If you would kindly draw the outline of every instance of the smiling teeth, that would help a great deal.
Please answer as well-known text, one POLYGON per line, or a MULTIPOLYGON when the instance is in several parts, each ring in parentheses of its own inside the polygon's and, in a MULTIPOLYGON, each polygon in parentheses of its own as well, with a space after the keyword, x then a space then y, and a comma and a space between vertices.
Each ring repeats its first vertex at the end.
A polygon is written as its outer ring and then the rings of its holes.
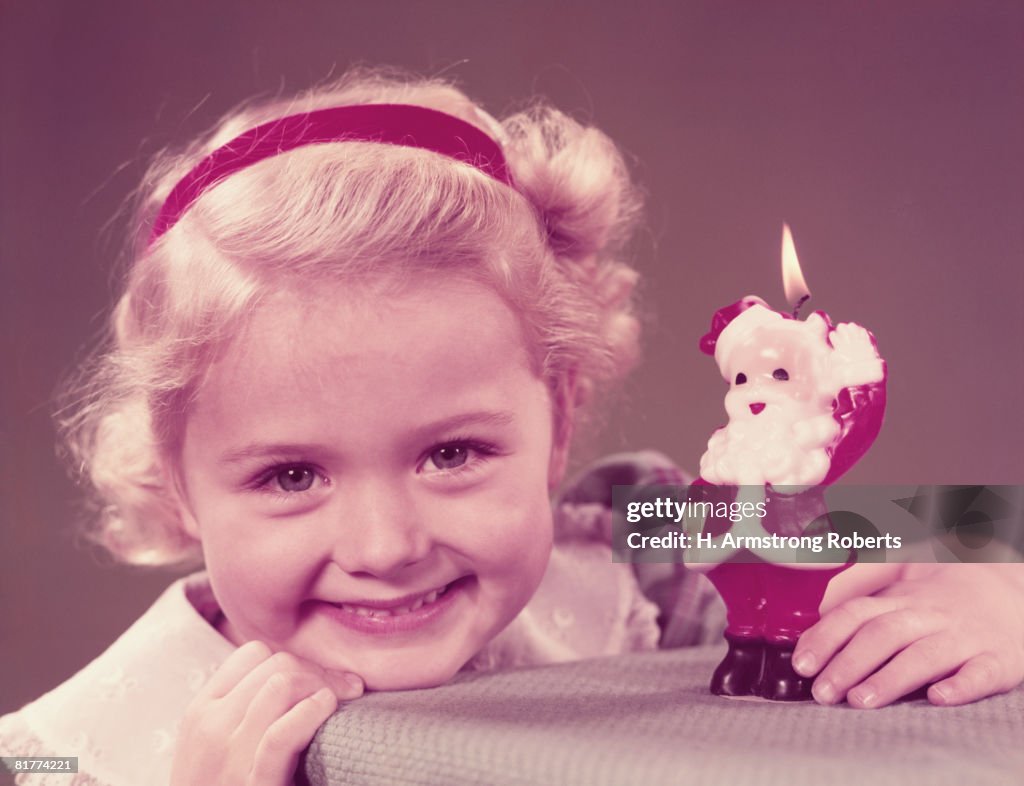
POLYGON ((432 590, 409 605, 396 607, 392 609, 377 609, 344 603, 338 604, 342 610, 364 617, 387 617, 403 615, 419 609, 434 602, 449 589, 447 585, 439 590, 432 590))

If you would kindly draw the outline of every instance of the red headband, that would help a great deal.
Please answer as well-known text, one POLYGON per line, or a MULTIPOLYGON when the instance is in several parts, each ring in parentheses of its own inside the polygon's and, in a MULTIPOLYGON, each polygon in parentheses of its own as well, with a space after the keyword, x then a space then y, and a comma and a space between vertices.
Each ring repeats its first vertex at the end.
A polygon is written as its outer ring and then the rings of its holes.
POLYGON ((394 104, 371 104, 335 107, 284 117, 253 128, 210 153, 174 186, 157 215, 148 241, 150 245, 176 224, 193 203, 207 190, 236 172, 265 159, 306 145, 345 141, 368 141, 427 149, 469 164, 504 184, 512 186, 512 180, 502 150, 496 141, 474 125, 445 113, 419 106, 394 104))

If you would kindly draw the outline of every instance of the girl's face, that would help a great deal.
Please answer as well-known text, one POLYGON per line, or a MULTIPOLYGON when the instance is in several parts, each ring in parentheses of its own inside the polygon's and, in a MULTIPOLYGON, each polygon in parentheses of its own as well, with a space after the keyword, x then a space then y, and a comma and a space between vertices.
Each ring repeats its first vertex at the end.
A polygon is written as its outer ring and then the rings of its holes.
POLYGON ((279 296, 264 303, 205 379, 186 425, 179 469, 183 514, 190 532, 201 540, 210 580, 228 622, 224 632, 237 644, 255 638, 331 669, 359 673, 370 689, 402 689, 437 685, 447 680, 518 614, 539 584, 550 553, 553 527, 548 496, 549 466, 565 447, 554 444, 552 402, 546 385, 532 371, 516 316, 496 294, 480 284, 428 282, 402 294, 331 289, 312 298, 279 296))

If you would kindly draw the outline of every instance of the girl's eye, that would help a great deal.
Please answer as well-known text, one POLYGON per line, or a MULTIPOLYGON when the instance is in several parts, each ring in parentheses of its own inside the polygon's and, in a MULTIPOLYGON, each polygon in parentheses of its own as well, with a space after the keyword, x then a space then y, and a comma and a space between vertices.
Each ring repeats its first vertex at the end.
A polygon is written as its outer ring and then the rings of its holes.
POLYGON ((281 468, 273 478, 280 490, 291 493, 308 491, 316 479, 316 474, 311 468, 299 465, 281 468))
POLYGON ((741 385, 747 383, 747 378, 745 374, 741 372, 736 375, 735 382, 736 385, 741 385))
POLYGON ((456 469, 466 464, 469 456, 469 449, 464 445, 445 445, 433 451, 428 457, 430 462, 439 470, 447 470, 456 469))
POLYGON ((788 381, 789 377, 788 372, 782 368, 778 368, 773 371, 773 379, 781 381, 788 381))
POLYGON ((501 455, 501 451, 492 444, 468 438, 463 439, 455 439, 436 445, 426 453, 419 468, 420 472, 439 475, 456 475, 471 474, 477 470, 482 470, 490 458, 501 455))

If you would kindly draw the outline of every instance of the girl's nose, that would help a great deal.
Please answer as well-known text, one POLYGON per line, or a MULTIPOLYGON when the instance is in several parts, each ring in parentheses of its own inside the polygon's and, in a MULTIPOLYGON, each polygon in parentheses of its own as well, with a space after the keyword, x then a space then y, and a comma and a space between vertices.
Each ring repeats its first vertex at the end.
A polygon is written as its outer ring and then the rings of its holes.
POLYGON ((379 578, 388 578, 425 558, 431 549, 432 541, 415 509, 415 505, 408 495, 391 485, 371 484, 363 489, 348 489, 344 496, 346 503, 339 514, 342 519, 335 531, 334 562, 350 575, 366 574, 379 578))

